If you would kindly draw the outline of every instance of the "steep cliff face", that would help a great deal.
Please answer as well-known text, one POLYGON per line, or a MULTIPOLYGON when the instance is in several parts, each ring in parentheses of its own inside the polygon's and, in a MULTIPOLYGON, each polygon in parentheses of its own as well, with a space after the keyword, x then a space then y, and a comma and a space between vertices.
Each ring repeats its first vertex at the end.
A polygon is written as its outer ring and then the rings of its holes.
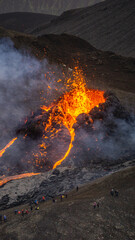
POLYGON ((62 13, 62 12, 70 9, 83 7, 92 5, 102 1, 105 1, 103 0, 73 0, 75 1, 69 0, 45 0, 47 1, 41 0, 18 0, 0 0, 0 13, 15 12, 19 12, 17 11, 24 12, 31 12, 42 13, 58 15, 62 13))

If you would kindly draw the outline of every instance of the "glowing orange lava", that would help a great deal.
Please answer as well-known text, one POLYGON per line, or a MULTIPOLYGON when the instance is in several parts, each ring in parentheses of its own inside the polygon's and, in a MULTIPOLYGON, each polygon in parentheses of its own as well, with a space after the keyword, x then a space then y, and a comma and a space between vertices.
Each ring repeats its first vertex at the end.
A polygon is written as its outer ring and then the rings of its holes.
POLYGON ((25 174, 16 175, 12 176, 4 177, 1 179, 0 180, 0 186, 1 186, 6 183, 10 181, 24 178, 33 176, 41 174, 39 173, 23 173, 25 174))
MULTIPOLYGON (((69 147, 63 158, 58 161, 54 164, 53 169, 55 168, 62 163, 69 154, 72 147, 73 147, 73 143, 75 135, 75 132, 73 126, 76 122, 76 118, 81 114, 83 113, 88 114, 92 108, 93 109, 96 105, 98 107, 100 103, 104 103, 105 101, 104 95, 104 91, 89 89, 86 88, 86 84, 82 75, 81 71, 79 71, 77 67, 76 67, 73 73, 73 80, 69 79, 67 81, 67 85, 71 86, 71 91, 65 93, 60 99, 52 108, 50 115, 49 120, 45 127, 45 132, 50 131, 51 131, 53 124, 51 123, 55 122, 61 126, 63 125, 68 129, 71 136, 71 140, 69 146, 69 147)), ((45 113, 49 109, 50 111, 50 108, 46 108, 46 106, 42 106, 42 109, 45 113)))
POLYGON ((0 151, 0 157, 2 157, 8 147, 9 148, 17 139, 17 137, 13 139, 1 150, 0 151))
MULTIPOLYGON (((105 101, 104 95, 104 91, 89 89, 86 88, 86 84, 83 76, 80 70, 76 67, 74 71, 73 70, 73 74, 72 78, 67 79, 66 83, 67 91, 64 95, 61 96, 57 102, 53 103, 49 107, 43 106, 41 108, 43 112, 43 114, 46 112, 50 111, 49 119, 47 123, 44 123, 45 129, 45 133, 47 132, 51 133, 51 137, 54 137, 54 134, 57 134, 59 130, 54 128, 53 125, 54 122, 59 125, 61 126, 65 126, 68 130, 70 134, 71 138, 69 146, 67 151, 63 157, 53 165, 53 169, 55 168, 62 163, 69 154, 72 147, 73 147, 73 143, 75 136, 75 132, 73 126, 76 122, 78 120, 76 120, 79 115, 83 113, 88 114, 95 106, 98 107, 100 103, 104 103, 105 101)), ((26 174, 22 174, 3 178, 0 181, 0 186, 7 182, 15 179, 19 179, 27 177, 32 177, 30 176, 41 174, 39 173, 24 173, 26 174)), ((6 150, 8 148, 17 140, 17 136, 9 142, 0 152, 0 157, 3 157, 2 156, 6 150)), ((44 153, 39 153, 42 155, 41 156, 45 157, 46 150, 47 146, 46 146, 44 141, 43 141, 40 147, 44 149, 44 153)), ((45 135, 43 140, 48 137, 47 136, 46 137, 45 135)), ((38 152, 37 154, 37 160, 38 158, 38 152)))

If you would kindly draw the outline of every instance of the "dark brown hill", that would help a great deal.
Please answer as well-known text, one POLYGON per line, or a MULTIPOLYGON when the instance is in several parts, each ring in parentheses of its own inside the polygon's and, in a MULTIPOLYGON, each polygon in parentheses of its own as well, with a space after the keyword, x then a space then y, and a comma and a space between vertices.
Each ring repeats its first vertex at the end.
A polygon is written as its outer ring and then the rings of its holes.
POLYGON ((30 12, 41 13, 57 15, 61 14, 62 12, 70 9, 84 7, 86 6, 90 6, 99 2, 100 2, 105 0, 73 0, 75 1, 69 0, 37 0, 39 1, 31 0, 0 0, 0 13, 15 12, 30 12))
POLYGON ((39 35, 54 33, 57 34, 66 33, 81 37, 97 48, 103 50, 108 51, 112 51, 118 54, 125 56, 135 57, 135 1, 129 0, 107 0, 107 1, 94 5, 94 6, 76 10, 71 10, 64 13, 61 16, 57 18, 57 21, 53 21, 47 26, 41 26, 41 28, 35 29, 32 34, 39 35))
POLYGON ((2 27, 16 31, 23 32, 27 32, 29 29, 29 31, 34 28, 35 28, 44 23, 45 24, 49 23, 51 20, 55 18, 55 16, 51 15, 44 14, 28 13, 17 12, 13 13, 10 13, 0 14, 0 26, 2 26, 2 27))
POLYGON ((135 61, 133 58, 129 58, 118 56, 111 52, 103 52, 94 48, 87 42, 77 37, 65 34, 60 35, 56 35, 52 34, 43 36, 38 38, 33 36, 19 33, 12 31, 5 30, 4 28, 0 28, 0 38, 5 37, 9 37, 13 40, 16 48, 24 48, 31 52, 40 59, 47 58, 50 63, 59 64, 63 69, 74 68, 77 61, 79 65, 87 79, 87 83, 88 87, 93 87, 103 89, 110 89, 114 91, 125 106, 135 110, 135 61))

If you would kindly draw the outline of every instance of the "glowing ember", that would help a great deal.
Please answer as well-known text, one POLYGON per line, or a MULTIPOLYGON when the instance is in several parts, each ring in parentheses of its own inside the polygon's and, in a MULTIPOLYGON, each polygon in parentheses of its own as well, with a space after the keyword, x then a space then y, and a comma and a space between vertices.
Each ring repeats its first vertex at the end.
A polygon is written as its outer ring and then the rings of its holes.
POLYGON ((2 157, 8 147, 9 148, 17 139, 17 137, 13 139, 1 150, 0 151, 0 157, 2 157))
POLYGON ((4 177, 1 179, 0 180, 0 186, 1 186, 6 183, 10 181, 24 178, 33 176, 41 174, 39 173, 23 173, 25 174, 16 175, 12 176, 4 177))
MULTIPOLYGON (((75 132, 73 126, 76 122, 76 118, 81 114, 83 113, 88 114, 95 106, 99 107, 99 103, 104 103, 105 101, 104 95, 104 91, 95 90, 89 89, 86 88, 86 85, 83 77, 81 73, 78 69, 79 68, 75 68, 75 70, 73 73, 74 80, 68 79, 67 82, 67 86, 69 86, 73 89, 69 92, 66 92, 56 104, 52 107, 50 115, 49 120, 45 127, 45 132, 50 131, 52 131, 53 125, 53 121, 61 126, 63 125, 68 129, 71 136, 71 140, 69 146, 69 147, 63 158, 58 161, 54 164, 53 169, 60 165, 69 154, 72 147, 73 147, 73 143, 75 135, 75 132)), ((50 111, 50 108, 46 108, 46 106, 42 106, 42 109, 45 113, 49 109, 50 111)), ((53 131, 57 131, 54 128, 53 131)))

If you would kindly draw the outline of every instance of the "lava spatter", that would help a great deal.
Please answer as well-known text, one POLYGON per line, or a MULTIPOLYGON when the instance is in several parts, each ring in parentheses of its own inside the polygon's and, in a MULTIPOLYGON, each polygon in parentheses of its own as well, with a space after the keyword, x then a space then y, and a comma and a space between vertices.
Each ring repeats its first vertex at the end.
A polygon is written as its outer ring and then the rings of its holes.
MULTIPOLYGON (((72 73, 72 77, 66 79, 66 86, 65 86, 67 90, 57 101, 53 103, 48 107, 47 108, 44 104, 41 108, 42 110, 42 115, 43 115, 47 112, 49 115, 47 122, 43 122, 44 128, 44 132, 42 142, 38 148, 43 150, 41 152, 40 150, 35 154, 36 160, 36 165, 40 165, 40 156, 45 159, 44 160, 44 164, 46 164, 45 162, 47 150, 47 147, 45 143, 46 142, 47 134, 48 133, 49 138, 53 138, 57 136, 57 134, 63 126, 67 129, 70 135, 70 141, 69 146, 66 152, 63 157, 56 162, 51 168, 55 168, 63 162, 69 154, 73 146, 73 142, 75 137, 75 131, 73 127, 77 120, 76 120, 79 115, 83 113, 88 114, 95 106, 98 107, 100 103, 104 103, 105 101, 104 95, 104 91, 89 89, 86 87, 86 83, 81 71, 80 71, 77 66, 72 73), (59 126, 59 129, 56 127, 59 126)), ((0 152, 0 157, 3 157, 2 156, 6 150, 8 148, 17 140, 17 136, 9 142, 0 152)))
MULTIPOLYGON (((76 122, 76 118, 81 114, 83 113, 88 114, 95 106, 98 107, 100 103, 104 103, 105 101, 104 95, 104 91, 89 89, 86 88, 86 84, 83 76, 81 72, 82 71, 79 71, 77 67, 76 67, 73 73, 73 80, 69 78, 67 81, 67 86, 70 86, 71 90, 71 91, 65 93, 55 104, 52 108, 50 114, 48 122, 45 125, 45 132, 50 131, 56 131, 56 129, 53 129, 53 123, 60 124, 60 128, 63 124, 69 131, 71 137, 71 141, 70 142, 69 147, 63 158, 58 161, 53 165, 53 169, 55 168, 62 163, 69 154, 72 147, 73 147, 73 143, 75 136, 75 132, 73 126, 76 122)), ((50 108, 46 108, 46 106, 42 106, 43 113, 49 110, 50 110, 50 108)))

